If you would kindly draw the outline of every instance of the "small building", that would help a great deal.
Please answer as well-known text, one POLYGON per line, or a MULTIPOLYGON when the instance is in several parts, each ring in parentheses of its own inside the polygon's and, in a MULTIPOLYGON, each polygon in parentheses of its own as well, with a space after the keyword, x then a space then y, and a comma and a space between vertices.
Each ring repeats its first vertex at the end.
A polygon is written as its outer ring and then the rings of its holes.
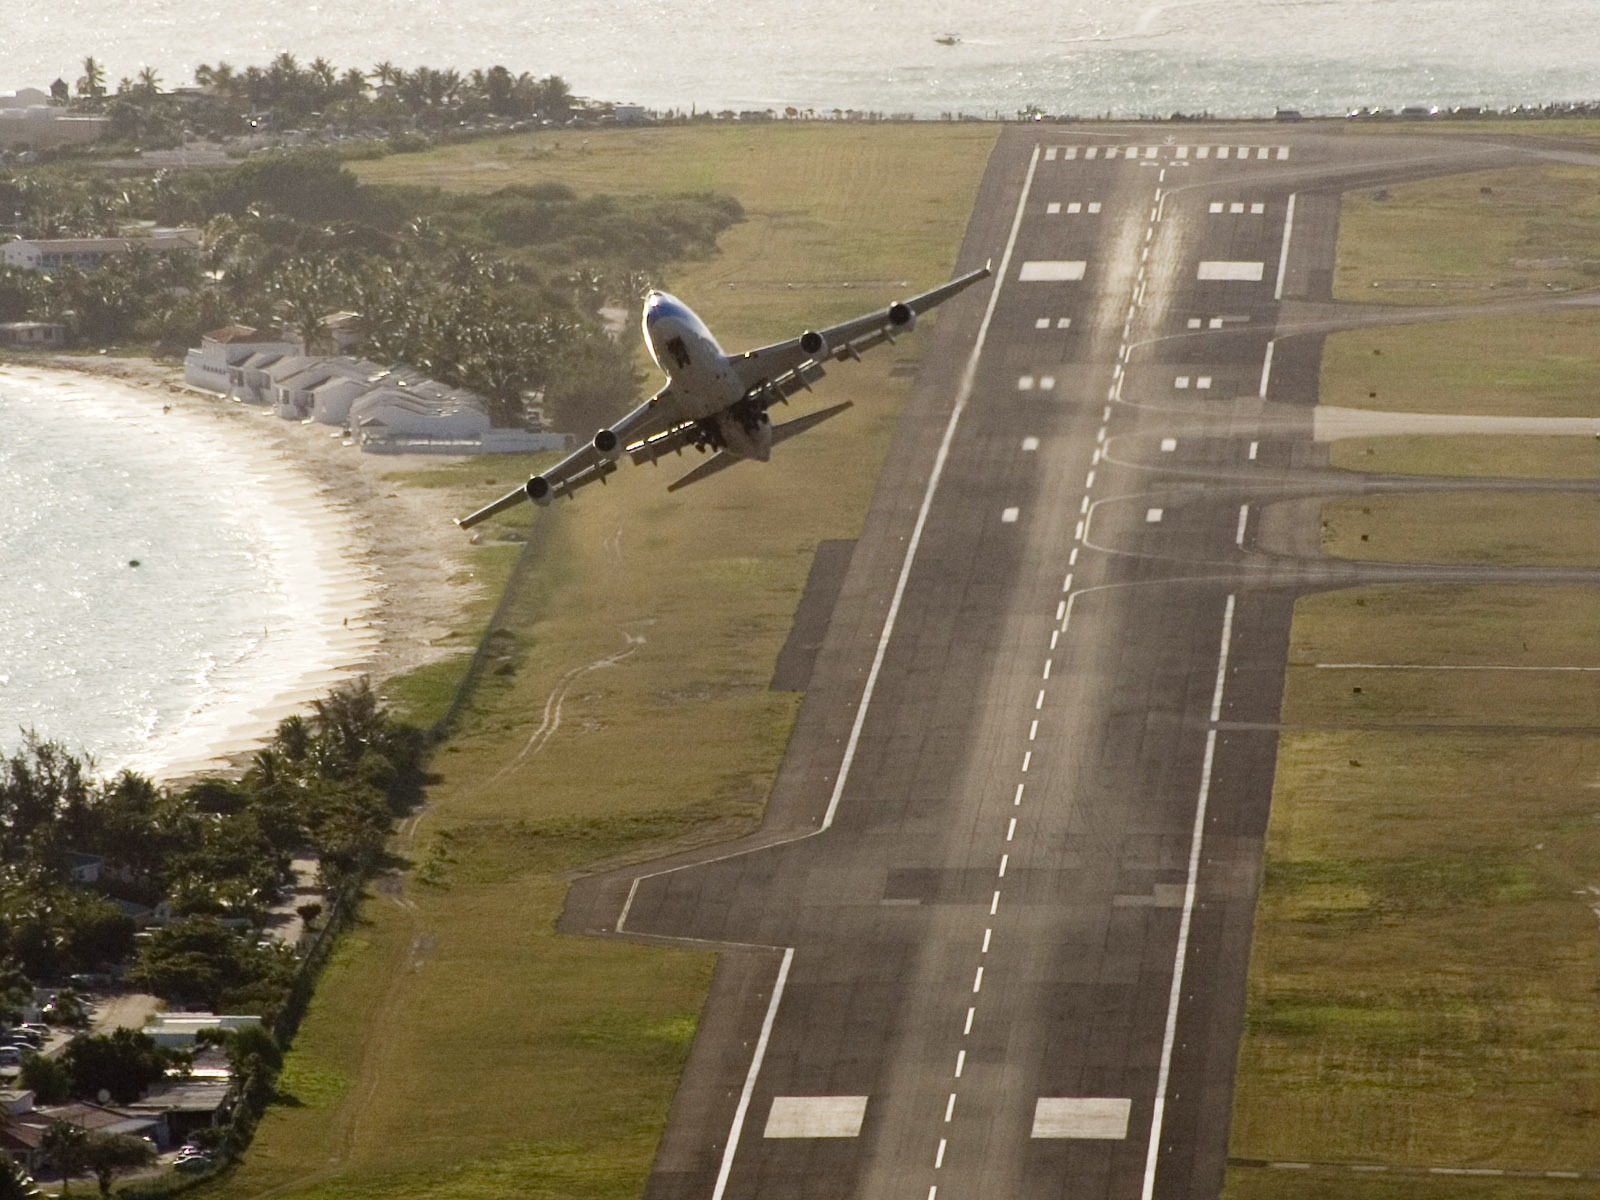
POLYGON ((173 1145, 184 1141, 200 1130, 215 1127, 225 1120, 233 1102, 233 1084, 228 1078, 190 1077, 175 1078, 153 1085, 144 1097, 125 1107, 130 1112, 157 1122, 159 1129, 157 1140, 160 1145, 173 1145))
POLYGON ((242 373, 236 378, 232 372, 257 355, 272 355, 271 362, 287 354, 297 354, 302 349, 299 342, 279 333, 261 331, 247 325, 231 325, 203 335, 201 347, 187 351, 184 368, 185 382, 190 386, 236 398, 235 387, 243 384, 242 373))
POLYGON ((0 323, 0 344, 19 348, 52 349, 64 347, 67 341, 67 328, 65 324, 50 322, 23 321, 0 323))
POLYGON ((168 1048, 183 1049, 194 1045, 201 1030, 237 1030, 261 1025, 259 1016, 247 1014, 234 1015, 205 1013, 156 1013, 143 1028, 143 1032, 159 1045, 168 1048))
POLYGON ((56 239, 17 239, 0 246, 0 259, 5 265, 20 269, 50 273, 67 268, 91 271, 98 269, 106 258, 129 253, 136 249, 155 254, 197 253, 201 244, 198 229, 159 230, 146 237, 78 238, 56 239))
POLYGON ((74 883, 93 884, 100 880, 104 863, 102 856, 69 850, 66 854, 69 881, 74 883))

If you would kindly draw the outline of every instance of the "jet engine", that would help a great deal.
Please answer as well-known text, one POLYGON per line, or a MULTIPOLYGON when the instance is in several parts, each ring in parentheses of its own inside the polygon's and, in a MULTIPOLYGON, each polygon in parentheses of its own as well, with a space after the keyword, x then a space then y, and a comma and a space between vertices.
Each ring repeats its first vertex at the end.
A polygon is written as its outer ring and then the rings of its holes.
POLYGON ((799 337, 799 347, 814 360, 824 359, 829 353, 827 341, 821 334, 814 331, 806 331, 799 337))
POLYGON ((550 482, 542 476, 531 476, 525 484, 524 489, 532 502, 541 507, 548 506, 552 500, 550 482))
POLYGON ((916 320, 916 314, 905 302, 897 302, 889 307, 887 314, 889 325, 896 329, 908 332, 915 328, 916 320))
POLYGON ((615 461, 620 455, 622 448, 621 440, 616 432, 608 428, 603 428, 594 435, 593 444, 595 451, 604 459, 608 461, 615 461))

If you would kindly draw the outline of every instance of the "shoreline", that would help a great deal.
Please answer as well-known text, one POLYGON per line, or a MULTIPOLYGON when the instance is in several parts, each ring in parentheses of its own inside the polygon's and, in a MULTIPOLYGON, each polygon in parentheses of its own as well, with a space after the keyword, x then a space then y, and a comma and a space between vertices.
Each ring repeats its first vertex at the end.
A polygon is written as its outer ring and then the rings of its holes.
POLYGON ((283 421, 268 411, 189 389, 179 369, 146 358, 27 356, 0 358, 0 377, 44 389, 81 388, 90 380, 107 399, 141 406, 219 447, 262 503, 252 506, 272 573, 293 619, 279 622, 204 689, 193 706, 152 736, 146 747, 116 764, 170 785, 206 774, 235 774, 287 716, 303 712, 335 687, 367 675, 379 692, 384 681, 445 656, 455 648, 442 644, 475 594, 466 560, 468 543, 444 515, 439 493, 408 488, 391 478, 410 469, 439 466, 438 456, 369 456, 348 445, 330 427, 283 421))

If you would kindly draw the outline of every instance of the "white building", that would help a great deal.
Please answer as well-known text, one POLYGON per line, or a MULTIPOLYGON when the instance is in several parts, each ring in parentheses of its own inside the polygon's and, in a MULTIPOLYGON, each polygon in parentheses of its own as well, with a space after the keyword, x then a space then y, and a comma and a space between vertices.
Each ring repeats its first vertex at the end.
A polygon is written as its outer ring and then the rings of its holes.
POLYGON ((155 254, 197 253, 201 245, 199 231, 189 229, 156 231, 147 237, 124 238, 15 239, 0 246, 0 259, 5 265, 21 269, 51 273, 69 266, 92 272, 108 257, 128 253, 136 248, 155 254))
POLYGON ((301 344, 280 334, 264 333, 250 326, 234 325, 203 335, 201 348, 188 350, 184 368, 185 382, 191 386, 234 398, 245 398, 239 393, 245 388, 244 365, 252 359, 271 364, 286 355, 300 353, 301 344))

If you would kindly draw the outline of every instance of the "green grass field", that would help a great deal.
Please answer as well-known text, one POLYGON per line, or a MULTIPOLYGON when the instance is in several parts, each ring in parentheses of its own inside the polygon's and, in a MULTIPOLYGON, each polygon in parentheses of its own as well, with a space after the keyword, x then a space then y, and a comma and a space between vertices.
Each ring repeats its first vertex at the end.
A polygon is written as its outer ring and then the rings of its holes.
MULTIPOLYGON (((768 468, 735 468, 711 487, 666 495, 675 465, 621 471, 609 485, 537 514, 540 554, 497 637, 503 670, 490 672, 478 702, 437 756, 427 812, 403 828, 395 847, 415 865, 399 888, 378 888, 321 984, 282 1078, 291 1102, 269 1110, 245 1164, 207 1193, 230 1197, 634 1197, 640 1193, 709 981, 710 955, 558 937, 552 931, 572 871, 597 860, 644 855, 748 828, 759 816, 797 710, 797 697, 766 690, 817 542, 857 532, 902 401, 924 331, 877 358, 829 370, 827 399, 856 401, 852 412, 789 444, 768 468), (566 682, 558 737, 531 744, 549 698, 566 682)), ((995 130, 968 126, 665 130, 571 137, 538 135, 361 165, 362 176, 467 188, 558 178, 579 190, 712 189, 736 195, 748 213, 713 260, 686 265, 671 283, 733 347, 861 310, 949 274, 995 130)), ((436 472, 442 519, 501 494, 523 468, 474 462, 436 472)), ((387 689, 431 720, 451 670, 387 689)), ((504 571, 507 550, 494 540, 534 519, 528 508, 487 525, 484 551, 504 571)))
POLYGON ((1321 403, 1343 407, 1387 411, 1533 417, 1594 417, 1600 368, 1592 349, 1600 332, 1600 313, 1560 312, 1513 317, 1465 318, 1455 321, 1342 332, 1327 338, 1320 380, 1321 403))
POLYGON ((1529 479, 1600 479, 1600 438, 1514 435, 1408 436, 1342 439, 1330 447, 1330 464, 1336 467, 1363 472, 1529 479))
MULTIPOLYGON (((1255 931, 1229 1153, 1239 1159, 1574 1171, 1600 1169, 1600 907, 1600 744, 1591 731, 1600 708, 1600 603, 1586 586, 1377 586, 1303 597, 1296 606, 1263 884, 1255 931)), ((1593 415, 1597 374, 1591 318, 1572 314, 1343 333, 1327 340, 1322 402, 1398 411, 1534 416, 1593 415)), ((1346 197, 1339 255, 1347 297, 1368 299, 1373 272, 1504 280, 1514 258, 1546 251, 1588 255, 1594 180, 1550 167, 1525 180, 1467 177, 1410 184, 1386 201, 1346 197)), ((1330 555, 1398 562, 1597 565, 1600 506, 1592 496, 1519 492, 1371 495, 1325 506, 1322 546, 1330 555)), ((1357 471, 1593 479, 1600 456, 1589 437, 1354 438, 1333 447, 1333 464, 1357 471)), ((1546 1180, 1376 1176, 1236 1167, 1227 1172, 1227 1200, 1526 1199, 1591 1194, 1594 1185, 1546 1180)), ((1533 269, 1517 286, 1543 284, 1533 269)))
POLYGON ((1333 557, 1404 563, 1463 564, 1539 567, 1600 567, 1600 495, 1526 492, 1455 492, 1375 495, 1325 504, 1322 517, 1322 549, 1333 557))
POLYGON ((1469 173, 1347 193, 1341 205, 1339 250, 1333 279, 1336 299, 1392 304, 1469 304, 1547 291, 1594 287, 1600 278, 1600 168, 1538 162, 1524 167, 1469 173))

